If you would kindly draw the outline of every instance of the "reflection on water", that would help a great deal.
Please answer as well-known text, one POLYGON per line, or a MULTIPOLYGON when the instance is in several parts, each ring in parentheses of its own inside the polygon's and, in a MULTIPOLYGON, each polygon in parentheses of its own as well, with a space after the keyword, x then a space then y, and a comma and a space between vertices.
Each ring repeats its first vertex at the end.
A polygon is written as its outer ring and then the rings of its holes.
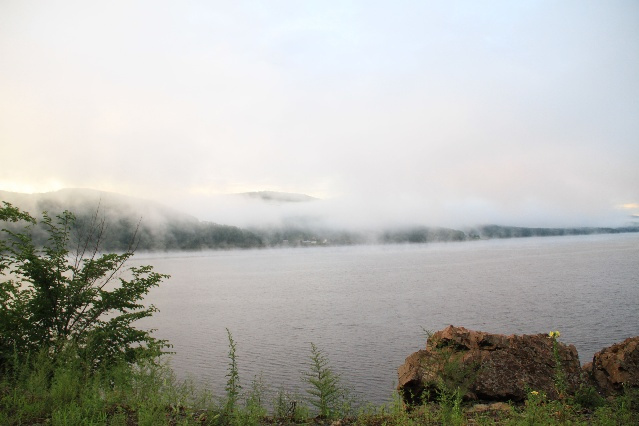
POLYGON ((181 377, 190 377, 222 394, 226 378, 228 345, 225 328, 230 328, 236 342, 240 376, 245 385, 259 374, 269 386, 303 393, 300 371, 306 370, 311 341, 324 351, 349 387, 369 402, 388 401, 397 379, 397 368, 409 354, 425 346, 423 328, 435 330, 451 324, 484 331, 511 334, 561 331, 561 341, 576 344, 582 362, 587 362, 598 349, 639 333, 639 234, 610 235, 485 241, 398 246, 372 246, 235 251, 161 255, 136 255, 135 263, 152 264, 158 272, 171 274, 172 278, 146 298, 161 310, 141 325, 157 329, 156 337, 169 339, 174 346, 173 367, 181 377))

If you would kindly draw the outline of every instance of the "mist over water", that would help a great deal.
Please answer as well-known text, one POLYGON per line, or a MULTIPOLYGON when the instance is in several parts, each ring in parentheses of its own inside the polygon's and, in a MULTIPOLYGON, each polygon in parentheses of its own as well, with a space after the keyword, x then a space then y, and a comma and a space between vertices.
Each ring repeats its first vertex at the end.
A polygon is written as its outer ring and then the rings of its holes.
POLYGON ((560 330, 562 342, 576 344, 583 364, 599 349, 639 333, 639 234, 570 237, 480 241, 411 245, 281 249, 136 256, 135 262, 154 265, 157 271, 173 275, 171 279, 149 294, 147 301, 156 305, 161 311, 142 325, 158 329, 156 336, 169 339, 175 346, 172 365, 181 378, 190 376, 221 394, 224 388, 228 351, 225 327, 230 329, 237 343, 241 379, 247 384, 260 373, 268 385, 302 393, 300 372, 306 369, 311 341, 324 350, 349 387, 366 400, 377 402, 387 401, 397 379, 396 370, 409 354, 425 346, 422 327, 436 331, 450 324, 491 332, 529 334, 560 330))
POLYGON ((374 232, 390 228, 417 226, 446 227, 458 229, 487 224, 527 227, 612 227, 626 226, 639 223, 638 219, 631 217, 632 209, 612 208, 608 205, 598 207, 550 205, 542 201, 529 201, 521 205, 498 203, 493 200, 478 198, 458 199, 452 198, 427 198, 415 195, 381 194, 368 197, 364 194, 354 194, 302 202, 266 202, 236 194, 209 196, 184 196, 175 204, 202 220, 243 227, 278 226, 294 225, 308 227, 374 232))

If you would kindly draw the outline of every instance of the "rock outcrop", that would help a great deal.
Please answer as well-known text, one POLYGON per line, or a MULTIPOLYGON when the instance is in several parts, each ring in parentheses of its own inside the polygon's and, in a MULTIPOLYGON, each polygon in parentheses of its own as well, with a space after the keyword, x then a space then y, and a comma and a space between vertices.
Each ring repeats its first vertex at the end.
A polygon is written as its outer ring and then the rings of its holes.
POLYGON ((581 368, 575 345, 567 345, 552 339, 547 334, 527 335, 502 335, 469 330, 462 327, 451 326, 435 333, 427 341, 426 348, 410 355, 399 369, 398 389, 407 404, 414 404, 423 399, 435 399, 442 388, 451 390, 460 389, 465 399, 488 401, 524 401, 528 392, 534 390, 545 393, 550 398, 559 397, 555 382, 557 375, 557 358, 560 364, 567 392, 575 391, 580 382, 581 368), (555 357, 554 347, 556 343, 556 353, 555 357))
POLYGON ((605 396, 612 396, 620 394, 625 386, 639 388, 639 337, 633 337, 627 339, 620 343, 615 344, 596 353, 593 357, 592 363, 585 364, 583 368, 592 382, 599 392, 605 396))

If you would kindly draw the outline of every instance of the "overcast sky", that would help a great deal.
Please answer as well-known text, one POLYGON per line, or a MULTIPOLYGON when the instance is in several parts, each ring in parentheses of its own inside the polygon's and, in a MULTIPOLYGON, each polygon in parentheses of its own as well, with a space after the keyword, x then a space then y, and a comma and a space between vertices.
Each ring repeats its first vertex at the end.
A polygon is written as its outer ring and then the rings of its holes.
POLYGON ((590 225, 623 223, 639 209, 639 1, 564 1, 202 1, 0 1, 0 189, 23 192, 87 187, 163 201, 207 220, 225 221, 217 194, 264 190, 298 192, 324 198, 325 216, 384 221, 418 221, 430 225, 497 221, 517 225, 590 225))

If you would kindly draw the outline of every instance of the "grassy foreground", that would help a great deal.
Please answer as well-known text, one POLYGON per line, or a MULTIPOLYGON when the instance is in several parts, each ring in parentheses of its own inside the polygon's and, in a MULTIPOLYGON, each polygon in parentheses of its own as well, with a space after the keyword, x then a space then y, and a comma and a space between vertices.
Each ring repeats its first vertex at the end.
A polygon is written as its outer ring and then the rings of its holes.
POLYGON ((526 403, 518 406, 513 404, 467 405, 453 394, 442 397, 438 403, 428 403, 407 411, 396 394, 391 403, 380 406, 353 404, 347 393, 339 387, 339 377, 331 371, 326 357, 314 346, 308 373, 302 377, 309 387, 307 395, 293 395, 281 390, 273 392, 257 379, 243 389, 240 385, 233 344, 229 353, 229 374, 224 396, 216 398, 209 390, 198 388, 187 381, 178 381, 169 367, 149 362, 134 365, 123 364, 105 371, 89 372, 72 359, 56 364, 48 356, 42 355, 23 363, 0 381, 0 425, 247 425, 270 424, 415 425, 431 424, 472 425, 503 424, 507 425, 560 424, 630 425, 639 424, 639 392, 634 389, 615 399, 605 400, 593 394, 567 398, 561 401, 549 401, 540 393, 532 391, 526 403))

